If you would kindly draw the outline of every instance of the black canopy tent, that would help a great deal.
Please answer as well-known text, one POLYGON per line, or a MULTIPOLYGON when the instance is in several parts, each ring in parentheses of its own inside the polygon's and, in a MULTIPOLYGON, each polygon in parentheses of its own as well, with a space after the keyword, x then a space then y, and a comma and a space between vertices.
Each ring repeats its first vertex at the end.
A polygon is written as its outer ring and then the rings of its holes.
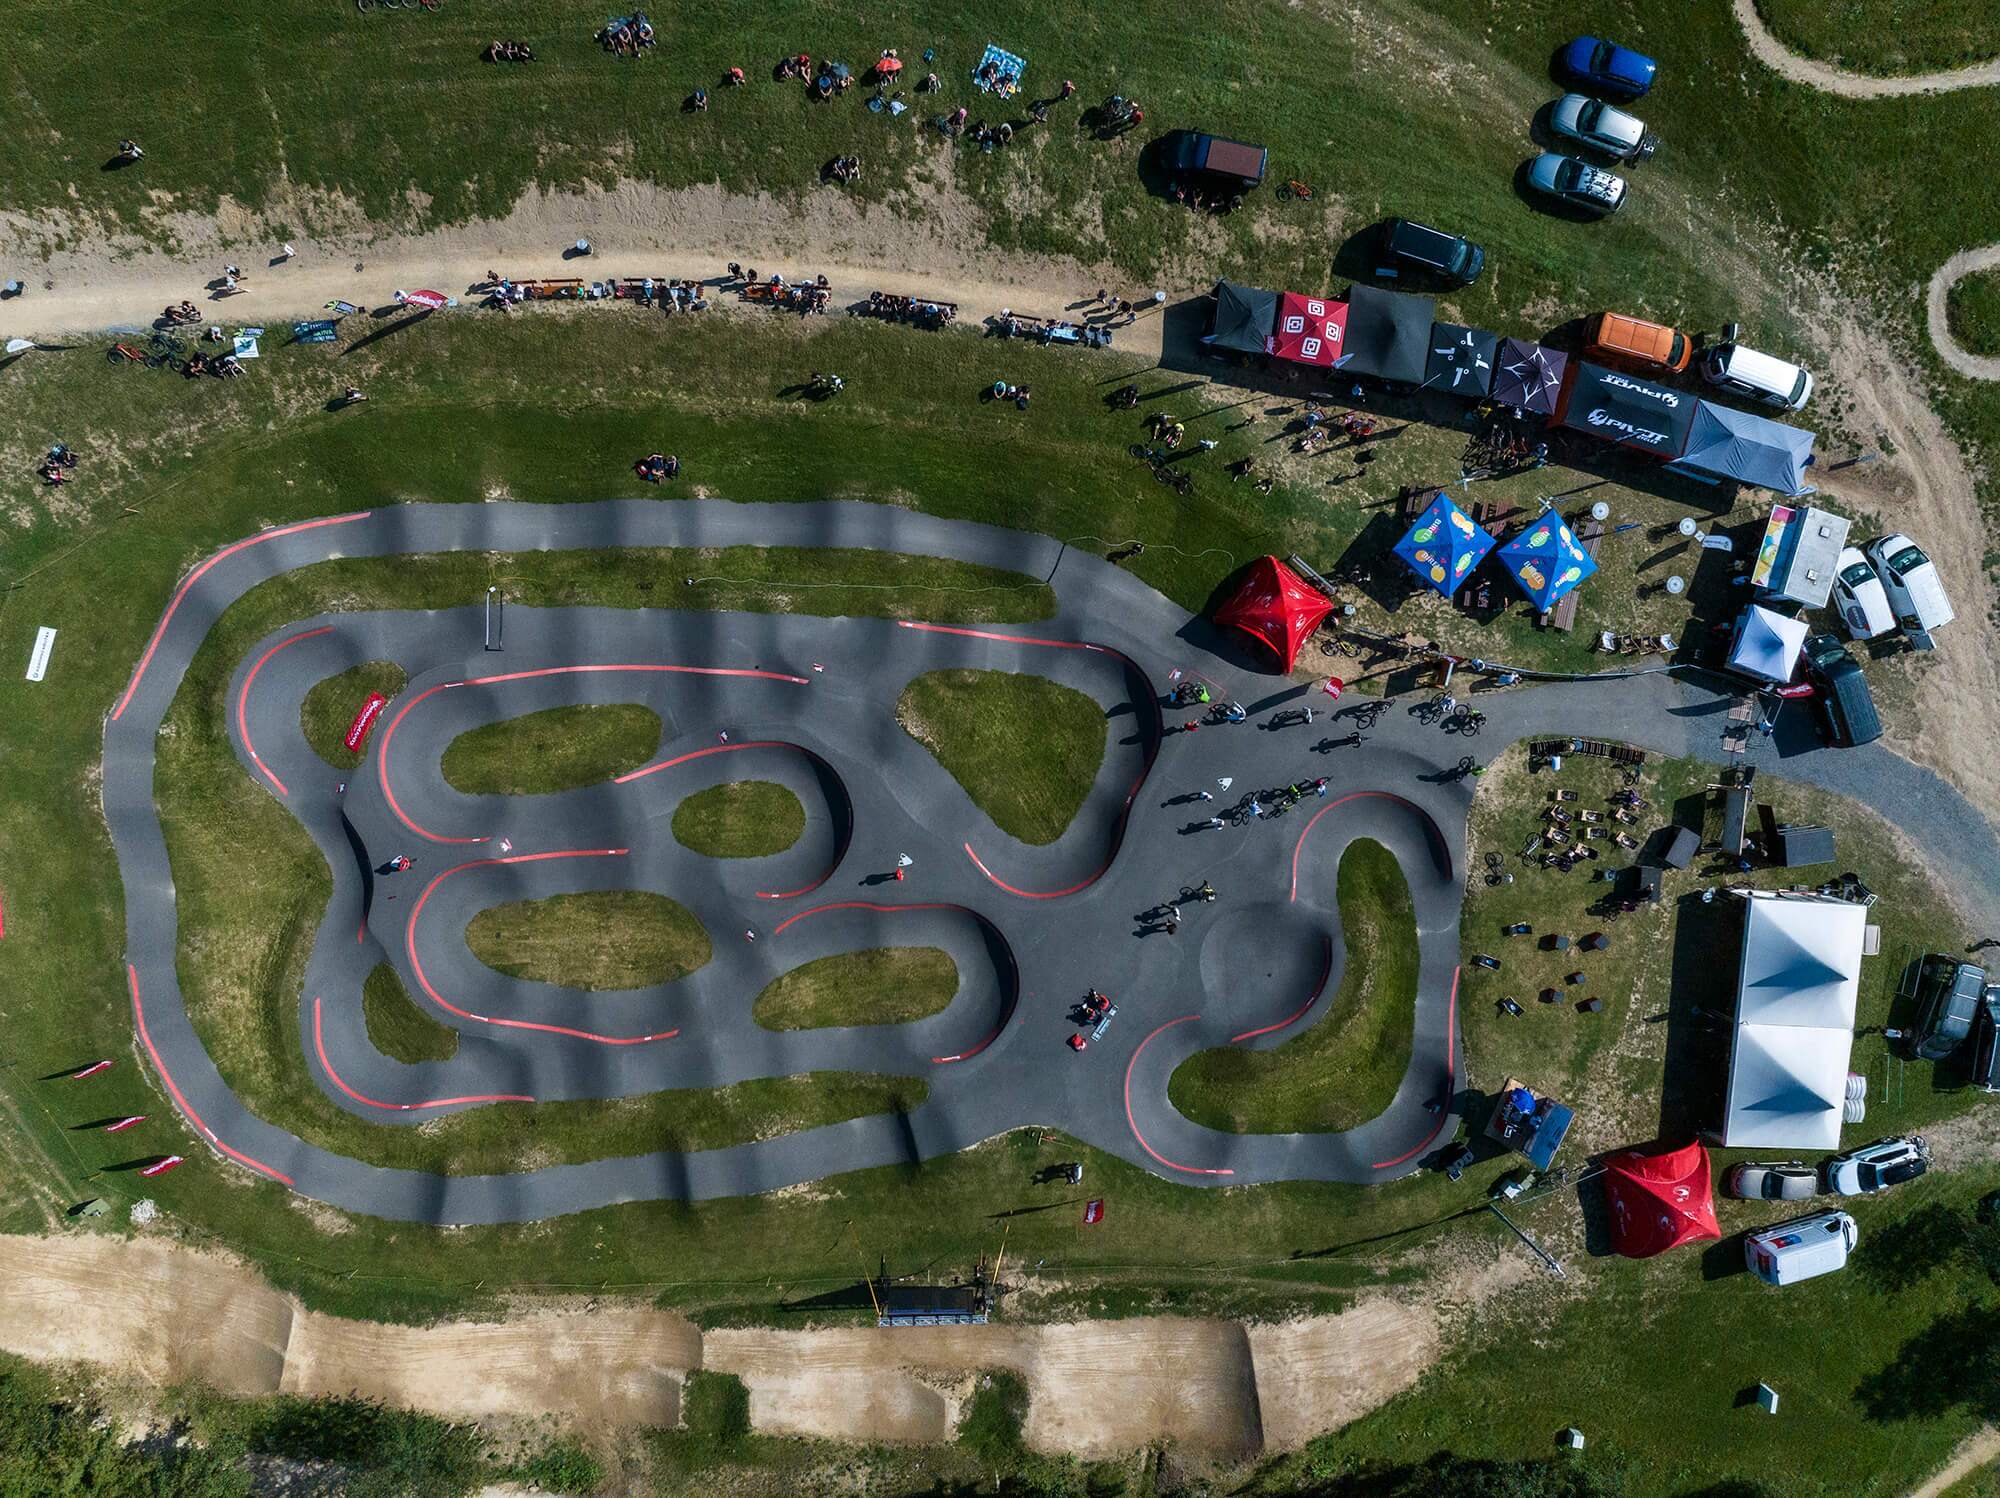
POLYGON ((1652 383, 1624 373, 1585 362, 1572 365, 1554 419, 1559 426, 1653 453, 1665 460, 1677 457, 1686 446, 1698 400, 1688 393, 1652 383))
POLYGON ((1215 348, 1262 355, 1266 350, 1266 340, 1275 326, 1278 297, 1276 293, 1222 280, 1215 286, 1212 328, 1202 341, 1215 348))
POLYGON ((1451 323, 1439 322, 1433 324, 1424 382, 1425 388, 1443 390, 1469 398, 1485 398, 1493 381, 1499 337, 1489 332, 1451 323))
POLYGON ((1357 284, 1351 288, 1343 353, 1334 366, 1346 373, 1371 377, 1387 382, 1415 386, 1423 384, 1429 359, 1430 337, 1434 321, 1434 302, 1429 298, 1357 284))
POLYGON ((1520 411, 1546 415, 1553 414, 1556 409, 1568 358, 1563 352, 1509 337, 1499 345, 1491 391, 1492 400, 1520 411))

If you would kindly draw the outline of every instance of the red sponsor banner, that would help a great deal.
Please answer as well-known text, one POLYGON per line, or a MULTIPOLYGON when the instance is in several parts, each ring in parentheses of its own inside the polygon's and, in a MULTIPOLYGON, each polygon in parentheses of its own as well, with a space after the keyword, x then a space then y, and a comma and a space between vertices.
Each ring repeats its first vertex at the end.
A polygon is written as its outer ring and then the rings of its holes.
POLYGON ((1323 689, 1325 694, 1336 699, 1340 697, 1344 689, 1344 682, 1339 678, 1333 677, 1328 679, 1323 689))
POLYGON ((388 698, 380 693, 371 693, 364 705, 355 716, 344 739, 345 747, 351 751, 360 750, 388 698))
POLYGON ((421 289, 406 293, 404 300, 406 304, 429 310, 438 310, 447 306, 450 299, 444 294, 435 290, 421 289))
POLYGON ((165 1174, 185 1162, 182 1156, 170 1155, 143 1168, 138 1173, 143 1177, 153 1177, 165 1174))
POLYGON ((1103 1219, 1106 1199, 1098 1198, 1089 1201, 1086 1205, 1083 1219, 1084 1225, 1095 1225, 1103 1219))
POLYGON ((121 1118, 105 1126, 103 1131, 109 1133, 121 1132, 147 1120, 147 1115, 133 1115, 121 1118))
POLYGON ((95 1075, 111 1068, 114 1063, 113 1059, 104 1059, 83 1067, 69 1074, 68 1080, 80 1080, 95 1075))

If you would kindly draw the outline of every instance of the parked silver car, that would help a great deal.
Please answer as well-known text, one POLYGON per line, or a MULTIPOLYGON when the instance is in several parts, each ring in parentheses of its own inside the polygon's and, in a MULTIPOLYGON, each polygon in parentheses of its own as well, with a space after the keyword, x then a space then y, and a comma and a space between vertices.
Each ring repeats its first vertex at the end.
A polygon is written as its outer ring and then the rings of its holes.
POLYGON ((1528 167, 1527 181, 1536 191, 1599 216, 1614 213, 1622 203, 1626 190, 1626 182, 1614 174, 1576 158, 1546 151, 1528 167))
POLYGON ((1839 1195, 1871 1194, 1916 1178, 1926 1172, 1931 1158, 1928 1147, 1920 1135, 1890 1137, 1834 1157, 1825 1164, 1825 1182, 1828 1190, 1839 1195))
POLYGON ((1799 1161, 1778 1162, 1743 1162, 1731 1168, 1724 1177, 1724 1190, 1729 1196, 1752 1200, 1801 1201, 1810 1200, 1820 1193, 1819 1175, 1815 1168, 1799 1161))
POLYGON ((1647 131, 1642 120, 1605 102, 1577 93, 1570 93, 1557 100, 1551 108, 1550 125, 1554 132, 1622 162, 1638 162, 1650 159, 1657 147, 1657 138, 1647 131))

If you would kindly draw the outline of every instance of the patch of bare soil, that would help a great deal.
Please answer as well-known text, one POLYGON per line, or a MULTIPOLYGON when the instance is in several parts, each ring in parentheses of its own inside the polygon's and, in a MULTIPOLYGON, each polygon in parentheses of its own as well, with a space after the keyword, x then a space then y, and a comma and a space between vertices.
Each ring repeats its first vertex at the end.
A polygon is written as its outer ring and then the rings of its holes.
POLYGON ((1438 1354, 1437 1320, 1429 1308, 1376 1298, 1338 1315, 1252 1329, 1227 1321, 1163 1318, 1042 1325, 788 1331, 731 1328, 704 1334, 681 1317, 636 1307, 539 1306, 499 1321, 411 1327, 351 1321, 305 1311, 235 1261, 155 1241, 79 1236, 0 1238, 0 1348, 29 1358, 100 1363, 143 1383, 198 1380, 235 1393, 359 1394, 456 1418, 493 1422, 555 1413, 596 1429, 677 1425, 683 1377, 701 1366, 738 1375, 750 1391, 752 1425, 761 1430, 849 1441, 938 1442, 951 1440, 976 1375, 995 1366, 1017 1371, 1031 1389, 1025 1437, 1037 1449, 1103 1459, 1169 1440, 1202 1458, 1233 1460, 1285 1448, 1350 1421, 1410 1386, 1438 1354))
POLYGON ((1925 1482, 1911 1491, 1910 1498, 1941 1498, 1959 1482, 1987 1464, 2000 1464, 2000 1427, 1989 1426, 1964 1441, 1947 1465, 1925 1482))
MULTIPOLYGON (((420 233, 391 233, 362 224, 315 240, 294 238, 297 256, 273 267, 242 245, 262 237, 261 225, 174 218, 169 235, 104 237, 97 231, 61 236, 84 247, 53 252, 30 295, 0 303, 0 337, 147 325, 169 303, 191 297, 213 318, 234 323, 314 315, 332 298, 381 306, 395 289, 427 287, 455 294, 484 282, 488 269, 519 279, 606 274, 715 278, 731 260, 794 279, 825 273, 843 302, 879 289, 957 302, 960 322, 975 323, 1007 307, 1040 316, 1059 316, 1097 288, 1121 286, 1112 273, 1073 262, 994 252, 972 228, 977 210, 951 183, 949 157, 943 169, 920 189, 921 203, 870 205, 832 192, 784 199, 709 185, 670 191, 631 181, 573 191, 529 190, 506 217, 420 233), (206 288, 229 256, 249 262, 237 294, 214 302, 206 288), (597 253, 581 263, 562 256, 579 237, 590 239, 597 253)), ((26 254, 48 244, 47 225, 0 213, 0 246, 26 254)), ((1146 314, 1117 333, 1118 347, 1157 355, 1160 319, 1146 314)), ((270 221, 300 221, 277 201, 270 221)))

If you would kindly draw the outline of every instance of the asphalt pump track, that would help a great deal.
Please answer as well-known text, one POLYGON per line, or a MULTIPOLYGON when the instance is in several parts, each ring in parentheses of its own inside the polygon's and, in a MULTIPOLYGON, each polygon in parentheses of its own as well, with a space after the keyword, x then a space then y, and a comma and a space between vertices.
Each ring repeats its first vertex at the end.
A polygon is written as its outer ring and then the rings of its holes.
MULTIPOLYGON (((1461 764, 1529 735, 1608 734, 1667 753, 1716 756, 1714 721, 1734 696, 1667 674, 1482 695, 1489 723, 1477 740, 1446 735, 1398 710, 1356 745, 1317 686, 1271 676, 1241 647, 1113 565, 1048 538, 862 503, 744 505, 715 501, 397 505, 260 531, 204 559, 180 584, 105 726, 104 802, 126 896, 128 980, 139 1044, 199 1137, 225 1156, 310 1198, 384 1218, 456 1225, 530 1220, 632 1200, 694 1200, 759 1193, 859 1168, 922 1162, 1027 1124, 1059 1129, 1164 1177, 1199 1187, 1297 1180, 1381 1183, 1420 1169, 1446 1139, 1465 1099, 1457 966, 1470 779, 1461 764), (229 687, 229 732, 245 772, 301 822, 332 869, 333 889, 298 996, 297 1039, 312 1076, 335 1104, 388 1128, 499 1103, 614 1098, 829 1069, 922 1076, 930 1091, 921 1106, 737 1145, 460 1177, 377 1167, 304 1142, 237 1100, 191 1026, 176 977, 177 915, 172 874, 152 795, 155 739, 194 653, 227 606, 270 577, 340 556, 728 545, 864 549, 957 559, 1047 580, 1058 611, 1036 623, 967 628, 908 621, 661 609, 505 608, 499 649, 487 649, 485 610, 338 613, 293 621, 247 650, 229 687), (1414 900, 1420 961, 1409 1066, 1389 1107, 1357 1128, 1330 1134, 1234 1134, 1195 1126, 1167 1101, 1172 1069, 1207 1046, 1276 1047, 1326 1017, 1348 959, 1334 893, 1339 856, 1357 837, 1378 840, 1397 857, 1414 900), (1090 695, 1106 712, 1108 750, 1083 807, 1056 843, 1032 848, 1002 833, 894 715, 914 676, 953 667, 1034 673, 1090 695), (628 993, 587 992, 504 977, 472 957, 463 933, 477 912, 505 902, 605 889, 658 891, 691 909, 711 936, 713 959, 680 981, 628 993), (611 782, 540 797, 466 796, 442 779, 443 749, 466 729, 551 707, 636 702, 657 711, 665 731, 655 760, 611 782), (941 947, 959 968, 959 989, 943 1012, 909 1024, 777 1032, 752 1020, 752 1000, 776 977, 816 958, 881 946, 941 947), (743 778, 786 785, 808 813, 800 841, 771 858, 717 860, 691 853, 669 831, 683 798, 743 778), (375 658, 398 661, 410 679, 376 726, 361 769, 332 770, 304 740, 303 695, 323 678, 375 658), (375 1050, 362 1020, 362 981, 382 961, 460 1044, 451 1060, 404 1065, 375 1050), (1173 680, 1191 677, 1249 709, 1249 721, 1188 732, 1163 706, 1173 680), (1208 816, 1244 793, 1322 776, 1329 786, 1281 814, 1214 829, 1208 816), (1069 1010, 1093 987, 1113 997, 1118 1015, 1083 1054, 1070 1050, 1069 1010), (1168 933, 1145 914, 1205 879, 1219 892, 1168 933)), ((1826 787, 1903 808, 1902 825, 1994 904, 2000 861, 1991 826, 1945 784, 1879 746, 1834 755, 1779 737, 1750 755, 1826 787)))

